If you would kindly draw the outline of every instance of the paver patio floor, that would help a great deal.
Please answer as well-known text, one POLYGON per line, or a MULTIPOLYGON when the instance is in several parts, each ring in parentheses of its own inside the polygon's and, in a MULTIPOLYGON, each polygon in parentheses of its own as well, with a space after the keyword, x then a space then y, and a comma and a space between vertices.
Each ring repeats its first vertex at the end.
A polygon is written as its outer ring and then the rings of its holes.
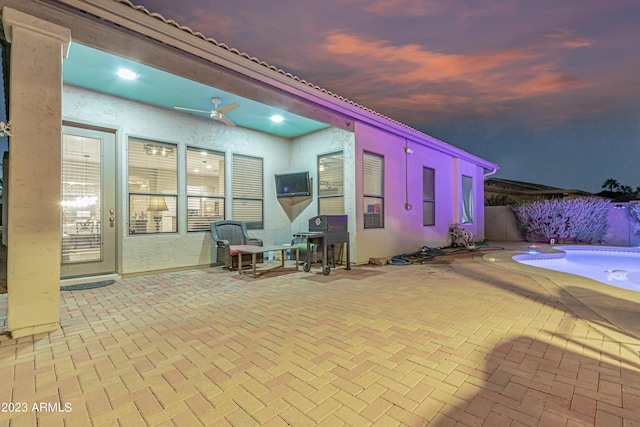
MULTIPOLYGON (((640 340, 584 305, 565 299, 538 278, 517 271, 498 267, 476 256, 439 258, 421 265, 333 269, 330 276, 303 272, 266 275, 256 280, 214 268, 123 279, 113 285, 89 290, 62 292, 61 330, 16 340, 0 336, 0 426, 147 426, 251 425, 510 426, 640 426, 640 340)), ((0 313, 6 313, 6 294, 0 298, 0 313)))

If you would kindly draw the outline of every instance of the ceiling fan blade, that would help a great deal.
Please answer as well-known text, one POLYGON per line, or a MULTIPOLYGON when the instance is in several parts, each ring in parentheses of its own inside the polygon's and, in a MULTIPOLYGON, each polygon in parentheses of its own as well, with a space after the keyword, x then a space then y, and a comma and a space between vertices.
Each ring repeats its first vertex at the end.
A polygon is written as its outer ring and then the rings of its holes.
POLYGON ((237 126, 234 123, 225 116, 223 115, 220 116, 220 121, 221 121, 228 126, 235 127, 233 126, 237 126))
POLYGON ((176 109, 186 111, 197 112, 207 114, 211 114, 211 111, 207 111, 203 110, 193 109, 181 107, 173 107, 176 109))
POLYGON ((224 114, 230 111, 239 107, 240 105, 237 103, 233 103, 226 106, 222 107, 221 107, 215 110, 216 111, 222 114, 224 114))

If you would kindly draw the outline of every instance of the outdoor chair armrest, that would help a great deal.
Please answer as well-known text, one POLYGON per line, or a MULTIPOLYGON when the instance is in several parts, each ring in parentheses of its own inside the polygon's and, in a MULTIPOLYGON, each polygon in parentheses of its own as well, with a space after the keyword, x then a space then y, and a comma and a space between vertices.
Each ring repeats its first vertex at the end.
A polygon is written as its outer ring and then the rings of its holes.
POLYGON ((263 245, 263 240, 258 238, 248 238, 245 244, 258 246, 262 247, 263 245))
POLYGON ((230 242, 227 240, 219 240, 217 241, 216 242, 218 247, 221 247, 230 246, 230 242))

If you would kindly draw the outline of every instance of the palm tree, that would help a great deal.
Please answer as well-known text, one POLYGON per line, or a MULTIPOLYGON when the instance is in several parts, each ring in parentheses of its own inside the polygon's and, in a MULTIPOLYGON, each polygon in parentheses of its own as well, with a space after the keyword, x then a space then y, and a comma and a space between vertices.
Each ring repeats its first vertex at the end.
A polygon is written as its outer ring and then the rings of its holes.
POLYGON ((625 185, 621 185, 619 188, 622 193, 625 194, 631 194, 633 193, 633 189, 631 186, 625 185))
POLYGON ((602 189, 606 189, 612 192, 615 190, 620 188, 620 184, 617 180, 613 179, 606 179, 602 185, 602 189))

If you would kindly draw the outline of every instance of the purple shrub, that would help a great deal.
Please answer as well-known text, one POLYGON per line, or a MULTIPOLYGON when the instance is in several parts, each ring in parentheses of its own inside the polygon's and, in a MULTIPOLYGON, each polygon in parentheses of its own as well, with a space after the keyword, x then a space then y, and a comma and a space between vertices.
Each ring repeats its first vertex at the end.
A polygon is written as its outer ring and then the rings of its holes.
POLYGON ((633 231, 636 233, 640 233, 640 203, 630 203, 628 206, 628 213, 632 220, 633 231))
POLYGON ((518 227, 527 241, 538 242, 548 242, 552 239, 561 240, 573 240, 577 242, 594 243, 599 243, 603 241, 607 230, 607 216, 609 208, 609 201, 595 198, 577 198, 565 200, 550 200, 523 204, 514 209, 517 219, 518 227))

